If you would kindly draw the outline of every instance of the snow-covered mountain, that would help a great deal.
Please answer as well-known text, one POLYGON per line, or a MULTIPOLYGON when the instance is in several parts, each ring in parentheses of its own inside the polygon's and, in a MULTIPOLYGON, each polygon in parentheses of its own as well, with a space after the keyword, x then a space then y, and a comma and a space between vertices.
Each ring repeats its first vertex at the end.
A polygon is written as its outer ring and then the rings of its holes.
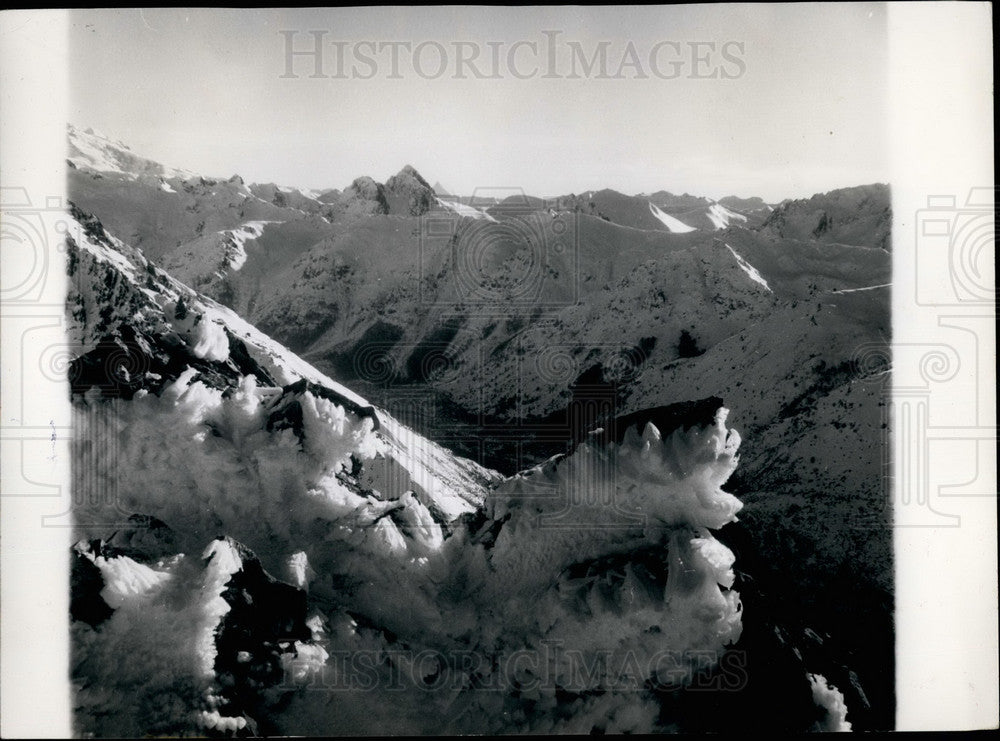
POLYGON ((101 173, 113 173, 133 179, 144 178, 161 178, 161 185, 167 193, 170 187, 165 181, 169 179, 186 179, 195 177, 193 173, 164 166, 159 163, 134 154, 125 143, 111 139, 101 133, 89 128, 82 130, 68 124, 68 163, 71 168, 82 168, 101 173))
MULTIPOLYGON (((289 660, 267 640, 270 664, 247 660, 216 631, 217 669, 197 687, 238 687, 201 708, 216 726, 283 719, 280 728, 342 728, 346 732, 725 729, 770 722, 789 731, 838 721, 842 696, 856 728, 887 727, 892 723, 891 539, 881 486, 882 386, 888 368, 855 363, 856 348, 888 340, 890 263, 885 250, 753 229, 769 213, 756 204, 659 193, 640 197, 593 191, 560 205, 540 199, 442 198, 410 167, 385 183, 361 177, 342 191, 314 193, 207 178, 162 179, 79 167, 70 170, 70 192, 82 211, 76 301, 84 318, 78 404, 100 429, 131 429, 115 438, 130 457, 154 456, 156 475, 133 471, 113 487, 134 497, 120 528, 86 530, 76 561, 99 592, 94 570, 152 527, 172 544, 123 554, 156 572, 176 553, 224 552, 256 574, 254 590, 309 587, 292 646, 306 656, 364 655, 330 624, 311 619, 342 602, 375 656, 468 650, 493 662, 488 673, 459 671, 463 658, 421 667, 424 678, 466 677, 447 708, 408 694, 387 718, 378 692, 336 695, 315 707, 264 682, 289 660), (709 438, 721 440, 720 396, 746 440, 730 486, 746 503, 737 522, 701 521, 737 554, 734 586, 746 607, 708 681, 733 680, 735 656, 751 657, 738 693, 698 693, 654 682, 626 702, 601 668, 605 689, 539 686, 523 673, 488 705, 470 686, 498 679, 497 666, 522 648, 549 667, 546 645, 582 646, 569 662, 641 659, 661 638, 605 645, 585 641, 602 624, 622 640, 635 615, 662 609, 634 595, 663 592, 670 580, 669 539, 597 538, 586 566, 559 561, 591 546, 552 534, 548 519, 608 517, 607 511, 564 511, 562 501, 590 488, 617 503, 619 486, 649 488, 661 473, 626 462, 664 444, 666 467, 691 473, 673 457, 709 438), (98 402, 85 390, 122 351, 142 358, 98 402), (198 463, 212 473, 170 479, 185 496, 139 495, 144 480, 161 492, 168 476, 198 463), (528 573, 547 584, 499 614, 528 573), (587 436, 621 418, 635 420, 631 434, 587 436), (176 429, 154 450, 135 441, 176 429), (424 557, 433 565, 432 586, 414 570, 424 557), (571 593, 586 606, 586 619, 566 606, 571 593), (349 445, 323 431, 328 422, 353 441, 349 445), (546 541, 545 556, 524 545, 546 541)), ((173 585, 222 578, 184 566, 173 585)), ((245 602, 221 588, 232 612, 251 612, 245 602)), ((402 659, 363 675, 414 669, 402 659)), ((614 514, 627 519, 638 504, 626 497, 614 514)), ((730 600, 723 569, 711 588, 730 600)))
MULTIPOLYGON (((442 449, 304 362, 222 306, 191 291, 106 232, 96 219, 74 209, 69 247, 71 337, 78 350, 70 371, 78 436, 74 448, 77 544, 73 553, 73 667, 79 731, 85 735, 229 733, 568 731, 645 731, 683 729, 682 718, 663 717, 660 693, 677 692, 697 681, 740 681, 739 663, 726 652, 743 630, 732 553, 710 532, 734 520, 743 505, 720 488, 736 466, 739 441, 717 399, 625 418, 580 442, 572 452, 508 479, 442 449)), ((811 704, 819 724, 843 722, 833 704, 811 704)), ((816 680, 800 672, 802 690, 816 680)))

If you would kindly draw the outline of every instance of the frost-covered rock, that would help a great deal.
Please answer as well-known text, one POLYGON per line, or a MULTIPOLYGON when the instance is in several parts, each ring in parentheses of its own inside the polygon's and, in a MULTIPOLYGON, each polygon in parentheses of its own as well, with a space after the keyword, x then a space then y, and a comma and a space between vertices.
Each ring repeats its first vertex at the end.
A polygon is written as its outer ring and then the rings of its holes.
POLYGON ((227 336, 221 322, 207 320, 203 315, 186 311, 181 312, 181 304, 170 302, 163 306, 166 315, 176 331, 186 340, 195 356, 212 361, 223 361, 228 358, 229 344, 227 336))
POLYGON ((848 732, 852 730, 851 723, 846 720, 847 710, 843 695, 836 687, 829 683, 823 675, 811 674, 809 676, 814 702, 825 711, 825 717, 814 726, 813 730, 821 732, 848 732))
POLYGON ((78 731, 86 735, 130 737, 158 733, 177 735, 198 734, 206 730, 235 731, 256 723, 245 715, 245 699, 255 677, 268 677, 278 685, 293 641, 306 652, 319 650, 313 641, 314 633, 305 623, 305 592, 270 578, 251 551, 227 538, 210 541, 197 560, 180 553, 144 564, 98 542, 76 544, 75 554, 98 568, 104 585, 101 594, 111 613, 99 625, 74 624, 74 680, 79 684, 76 695, 78 731), (237 654, 247 654, 242 663, 237 654))

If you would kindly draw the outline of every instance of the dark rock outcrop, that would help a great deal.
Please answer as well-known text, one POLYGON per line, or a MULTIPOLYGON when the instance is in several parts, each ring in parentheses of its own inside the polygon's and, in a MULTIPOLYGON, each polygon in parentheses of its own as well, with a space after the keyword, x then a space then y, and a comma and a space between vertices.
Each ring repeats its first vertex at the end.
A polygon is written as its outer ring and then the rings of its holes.
POLYGON ((388 206, 388 213, 397 215, 421 216, 432 208, 435 202, 435 191, 419 173, 411 165, 406 165, 395 175, 389 178, 385 185, 385 195, 388 206))

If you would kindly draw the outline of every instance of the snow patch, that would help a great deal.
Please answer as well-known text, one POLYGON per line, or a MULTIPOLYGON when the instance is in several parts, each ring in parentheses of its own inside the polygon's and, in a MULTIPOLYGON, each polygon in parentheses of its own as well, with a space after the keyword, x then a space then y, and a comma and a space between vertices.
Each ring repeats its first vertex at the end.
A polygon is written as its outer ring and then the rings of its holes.
POLYGON ((72 227, 71 234, 73 239, 81 249, 85 250, 95 257, 100 262, 112 265, 132 282, 136 282, 137 269, 135 265, 123 254, 124 246, 119 240, 105 233, 110 247, 99 241, 90 238, 81 224, 67 215, 72 227))
POLYGON ((297 187, 276 185, 276 189, 280 192, 285 194, 292 195, 296 194, 318 203, 322 203, 317 199, 324 191, 316 189, 302 188, 297 187))
POLYGON ((227 256, 231 268, 235 271, 240 271, 247 259, 247 254, 245 250, 245 243, 250 240, 259 238, 262 234, 266 225, 276 223, 283 223, 278 221, 259 220, 247 222, 234 229, 219 231, 225 237, 228 249, 227 256))
POLYGON ((891 282, 886 284, 882 284, 857 288, 834 290, 830 292, 836 294, 841 294, 874 290, 878 289, 891 287, 891 282))
POLYGON ((740 268, 754 281, 761 285, 768 291, 774 293, 767 282, 762 275, 729 245, 725 245, 735 258, 740 268))
POLYGON ((199 307, 211 320, 225 324, 233 334, 243 340, 251 357, 265 368, 272 377, 281 385, 288 385, 303 379, 322 385, 349 399, 360 406, 370 406, 369 402, 363 397, 324 374, 276 341, 263 333, 232 310, 204 296, 199 296, 199 307))
POLYGON ((483 219, 496 222, 495 218, 486 212, 476 208, 459 202, 447 201, 440 198, 435 198, 438 204, 457 213, 458 215, 475 219, 483 219))
POLYGON ((666 226, 669 231, 673 233, 686 233, 696 231, 696 229, 667 214, 652 203, 648 201, 651 213, 666 226))
POLYGON ((712 221, 717 230, 725 229, 734 221, 746 222, 748 217, 730 210, 718 203, 713 202, 707 214, 712 221))

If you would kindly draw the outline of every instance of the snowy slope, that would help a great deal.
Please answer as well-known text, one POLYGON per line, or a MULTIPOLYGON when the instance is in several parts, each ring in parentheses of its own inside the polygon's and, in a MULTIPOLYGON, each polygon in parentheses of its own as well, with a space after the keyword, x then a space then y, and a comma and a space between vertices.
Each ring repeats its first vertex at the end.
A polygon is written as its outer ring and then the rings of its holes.
POLYGON ((652 214, 658 219, 673 233, 683 233, 695 231, 695 227, 690 227, 679 220, 667 214, 650 202, 649 207, 652 214))
MULTIPOLYGON (((92 129, 81 130, 68 124, 69 155, 68 160, 74 167, 92 170, 97 172, 122 174, 135 178, 141 175, 186 179, 195 177, 194 173, 165 166, 132 153, 127 145, 119 141, 115 141, 92 129)), ((169 185, 164 184, 163 189, 167 192, 173 192, 169 185)))
POLYGON ((453 211, 459 215, 475 219, 485 219, 491 221, 497 220, 487 212, 465 204, 440 198, 435 198, 436 202, 442 207, 453 211))
POLYGON ((244 245, 246 241, 260 237, 266 224, 279 222, 263 220, 247 222, 236 229, 219 232, 227 237, 232 249, 231 254, 227 255, 231 268, 236 271, 240 270, 246 262, 247 256, 244 245))
POLYGON ((745 224, 748 220, 746 216, 735 212, 718 203, 713 203, 709 208, 707 214, 717 229, 724 229, 735 223, 740 223, 745 224))
POLYGON ((742 270, 754 281, 764 287, 768 292, 773 292, 769 285, 757 269, 751 265, 728 244, 726 246, 733 255, 742 270))
MULTIPOLYGON (((84 282, 84 289, 70 296, 75 316, 83 317, 74 330, 82 347, 91 348, 122 323, 134 323, 136 315, 154 332, 179 337, 196 358, 222 362, 228 361, 231 343, 235 340, 241 348, 275 383, 286 386, 305 379, 362 408, 370 407, 367 401, 306 363, 244 320, 232 310, 193 292, 150 264, 142 255, 106 234, 99 227, 88 227, 93 237, 82 225, 78 230, 81 251, 93 271, 105 265, 103 282, 84 282), (105 304, 110 300, 121 314, 110 318, 105 304), (187 305, 184 315, 180 317, 177 307, 182 300, 187 305)), ((385 429, 386 455, 411 476, 414 482, 424 482, 422 492, 432 499, 430 503, 444 512, 457 513, 472 510, 469 501, 482 501, 484 483, 496 480, 496 475, 471 463, 437 453, 439 448, 428 441, 415 442, 384 410, 375 410, 385 429), (434 455, 440 479, 428 477, 425 460, 434 455)))

